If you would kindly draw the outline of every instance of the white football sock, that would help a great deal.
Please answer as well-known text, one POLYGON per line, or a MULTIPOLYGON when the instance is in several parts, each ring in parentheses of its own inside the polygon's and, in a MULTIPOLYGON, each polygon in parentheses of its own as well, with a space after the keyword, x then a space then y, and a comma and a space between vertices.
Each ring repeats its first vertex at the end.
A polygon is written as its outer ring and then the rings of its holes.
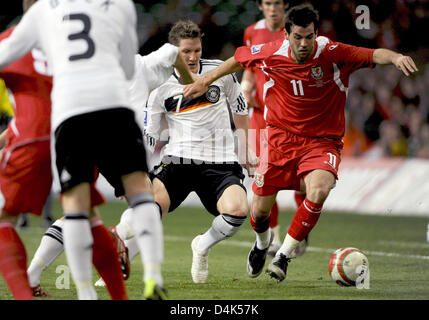
POLYGON ((136 240, 135 237, 132 238, 124 241, 125 244, 128 249, 129 260, 131 261, 139 252, 139 248, 136 240))
POLYGON ((281 253, 285 255, 287 257, 289 257, 293 250, 299 245, 300 241, 297 240, 293 238, 288 234, 287 234, 282 245, 278 251, 277 251, 276 255, 278 255, 281 253))
POLYGON ((40 278, 42 273, 63 251, 63 241, 62 228, 65 221, 61 219, 58 219, 49 227, 43 237, 42 237, 40 245, 35 253, 33 258, 27 271, 30 287, 35 287, 40 284, 40 278))
POLYGON ((116 225, 116 231, 121 239, 125 241, 133 237, 132 231, 130 226, 132 219, 132 214, 133 210, 130 208, 128 208, 122 213, 120 221, 118 225, 116 225))
POLYGON ((129 201, 130 207, 133 208, 131 228, 139 248, 144 269, 144 279, 153 278, 161 287, 163 283, 161 272, 161 265, 163 261, 164 252, 163 237, 163 230, 160 217, 159 206, 154 202, 153 197, 150 193, 141 193, 132 197, 129 201))
POLYGON ((265 249, 269 247, 270 243, 271 232, 272 232, 270 228, 268 228, 265 232, 261 233, 256 233, 256 244, 257 248, 261 250, 265 249))
POLYGON ((273 240, 274 243, 281 243, 280 230, 280 225, 278 225, 273 228, 271 228, 273 232, 274 235, 273 240))
POLYGON ((227 214, 221 214, 214 218, 212 222, 212 226, 201 236, 198 245, 198 250, 203 253, 206 253, 212 246, 221 241, 234 235, 239 229, 243 223, 246 219, 246 216, 241 217, 227 214))
POLYGON ((66 216, 63 227, 64 248, 71 273, 77 289, 78 299, 81 300, 93 300, 97 299, 97 295, 92 283, 92 248, 93 240, 90 225, 88 218, 89 214, 87 213, 74 213, 68 212, 63 214, 66 216))

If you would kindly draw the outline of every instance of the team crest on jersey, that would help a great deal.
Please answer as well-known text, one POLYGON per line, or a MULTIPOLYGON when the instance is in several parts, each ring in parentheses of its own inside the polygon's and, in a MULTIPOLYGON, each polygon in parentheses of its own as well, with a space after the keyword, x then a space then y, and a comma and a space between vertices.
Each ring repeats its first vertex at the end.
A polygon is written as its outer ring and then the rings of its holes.
POLYGON ((319 65, 317 66, 315 66, 311 68, 311 76, 315 79, 321 79, 323 76, 323 71, 321 66, 319 65))
POLYGON ((219 101, 220 95, 220 89, 218 86, 212 85, 210 86, 209 86, 207 91, 205 95, 208 101, 212 103, 215 103, 219 101))
POLYGON ((260 173, 257 173, 256 171, 254 178, 255 183, 257 187, 262 187, 264 184, 264 175, 260 173))
POLYGON ((253 45, 251 48, 251 54, 256 54, 260 52, 262 47, 265 44, 260 44, 256 45, 253 45))

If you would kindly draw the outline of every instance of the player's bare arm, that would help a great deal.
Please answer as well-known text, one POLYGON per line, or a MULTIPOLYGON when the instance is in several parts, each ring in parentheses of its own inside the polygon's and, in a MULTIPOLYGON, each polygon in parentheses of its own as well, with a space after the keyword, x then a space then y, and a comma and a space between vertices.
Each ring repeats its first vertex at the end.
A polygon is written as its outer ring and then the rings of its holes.
POLYGON ((259 106, 256 101, 255 98, 255 83, 254 76, 252 71, 248 69, 245 69, 243 73, 241 84, 242 91, 245 97, 249 107, 258 108, 259 108, 259 106))
POLYGON ((373 62, 377 64, 393 64, 407 76, 419 70, 418 69, 415 63, 411 57, 400 54, 388 49, 381 48, 374 50, 373 57, 373 62))
POLYGON ((190 71, 187 65, 183 59, 182 58, 180 54, 178 54, 174 66, 176 68, 180 75, 181 79, 182 80, 184 84, 190 84, 194 82, 198 77, 190 71))
POLYGON ((238 71, 244 68, 236 61, 234 57, 231 57, 220 65, 215 69, 209 72, 200 78, 192 84, 185 86, 183 94, 185 98, 195 98, 200 96, 208 90, 208 86, 215 81, 220 78, 224 76, 238 71))
POLYGON ((248 172, 249 176, 252 177, 254 176, 254 172, 258 164, 258 159, 251 147, 248 136, 249 128, 249 120, 248 115, 233 114, 233 120, 238 132, 239 145, 238 156, 240 164, 244 164, 244 166, 248 172))

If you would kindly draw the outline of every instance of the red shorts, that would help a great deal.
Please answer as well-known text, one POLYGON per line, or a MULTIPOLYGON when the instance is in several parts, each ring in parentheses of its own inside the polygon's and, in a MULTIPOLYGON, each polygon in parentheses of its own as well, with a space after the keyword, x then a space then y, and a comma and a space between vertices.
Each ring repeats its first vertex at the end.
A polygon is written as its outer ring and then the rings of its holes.
MULTIPOLYGON (((96 187, 96 180, 98 179, 99 173, 97 168, 95 169, 94 170, 94 182, 90 184, 90 185, 91 207, 95 207, 100 205, 106 202, 105 197, 100 193, 96 187)), ((60 203, 61 201, 61 197, 62 197, 60 193, 60 203)))
POLYGON ((270 127, 262 131, 261 151, 252 189, 254 193, 261 196, 265 196, 275 194, 281 190, 300 190, 300 180, 308 173, 314 170, 319 169, 330 171, 338 178, 337 173, 340 161, 340 154, 343 144, 340 140, 334 140, 322 138, 314 138, 298 136, 294 134, 275 127, 270 127))
MULTIPOLYGON (((50 192, 52 185, 52 178, 50 148, 50 142, 47 138, 46 140, 33 142, 19 146, 11 144, 6 146, 2 153, 0 165, 0 209, 13 216, 23 213, 32 213, 40 217, 50 192)), ((91 186, 91 205, 95 206, 103 204, 105 200, 104 196, 95 188, 95 181, 91 186)))
POLYGON ((50 150, 50 143, 48 138, 47 140, 32 142, 21 146, 13 145, 7 145, 3 151, 0 164, 0 199, 1 209, 12 215, 17 215, 21 213, 33 213, 40 216, 51 189, 52 181, 50 150))
POLYGON ((249 134, 249 138, 251 142, 251 145, 252 149, 259 158, 260 146, 260 130, 262 130, 266 128, 266 123, 263 115, 263 111, 261 109, 257 108, 252 108, 251 114, 249 120, 249 125, 250 129, 252 129, 249 134))

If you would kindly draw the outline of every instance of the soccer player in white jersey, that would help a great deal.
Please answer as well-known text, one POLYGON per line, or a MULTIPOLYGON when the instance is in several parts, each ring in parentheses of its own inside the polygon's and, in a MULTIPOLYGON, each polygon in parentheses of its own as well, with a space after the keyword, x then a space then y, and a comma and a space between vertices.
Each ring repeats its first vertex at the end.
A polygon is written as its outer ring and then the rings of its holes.
MULTIPOLYGON (((54 79, 52 94, 52 153, 61 187, 63 208, 65 217, 63 232, 65 250, 79 299, 98 299, 92 283, 92 238, 89 221, 90 215, 90 185, 94 179, 94 166, 98 169, 114 187, 117 196, 124 195, 133 211, 133 231, 137 236, 138 248, 145 252, 143 261, 145 273, 145 287, 161 288, 163 284, 161 269, 163 254, 163 236, 158 207, 154 202, 152 191, 146 175, 147 170, 146 157, 141 130, 135 120, 135 115, 128 97, 127 79, 131 79, 134 73, 134 56, 137 51, 136 12, 132 1, 78 0, 74 1, 40 0, 29 9, 10 37, 0 44, 0 70, 36 46, 43 50, 53 71, 54 79), (113 144, 117 152, 110 152, 113 144)), ((155 298, 157 290, 152 289, 153 295, 146 298, 155 298)))
MULTIPOLYGON (((211 226, 204 234, 196 236, 191 243, 193 254, 191 273, 194 283, 205 283, 208 277, 208 256, 210 248, 217 243, 234 235, 246 219, 248 210, 248 202, 245 188, 242 183, 244 175, 234 148, 234 138, 230 120, 229 105, 232 111, 234 122, 239 133, 241 162, 249 169, 251 164, 255 165, 258 159, 247 145, 248 117, 247 106, 239 83, 234 75, 227 76, 214 83, 203 96, 197 99, 184 99, 182 94, 184 86, 179 76, 175 73, 168 81, 153 93, 153 99, 148 106, 149 121, 146 134, 154 141, 162 140, 161 123, 164 116, 168 124, 168 143, 164 148, 162 161, 151 173, 155 198, 162 210, 163 215, 176 209, 186 198, 190 192, 195 191, 208 211, 215 216, 211 226)), ((198 25, 188 20, 181 20, 174 25, 169 34, 169 42, 179 47, 180 54, 192 72, 201 75, 218 66, 222 61, 201 59, 202 49, 201 39, 203 35, 198 25)))
MULTIPOLYGON (((143 128, 146 116, 146 106, 150 92, 164 83, 173 73, 175 67, 178 71, 181 77, 187 84, 193 81, 191 73, 182 59, 176 46, 166 43, 159 49, 145 56, 135 55, 135 72, 133 78, 129 84, 130 95, 132 106, 141 122, 139 121, 143 128)), ((36 251, 27 271, 29 280, 32 286, 40 286, 40 278, 43 271, 52 264, 56 257, 63 252, 63 239, 62 230, 65 219, 58 219, 48 229, 42 238, 39 248, 36 251)), ((136 241, 133 239, 129 244, 131 256, 134 257, 139 251, 136 241)), ((128 278, 129 268, 128 261, 122 261, 123 265, 124 279, 128 278)), ((132 209, 127 209, 127 219, 132 218, 132 209)), ((157 294, 165 296, 165 294, 161 289, 157 294)), ((118 242, 118 250, 121 251, 122 244, 118 242)), ((126 256, 121 255, 121 259, 128 260, 126 256)), ((147 292, 144 296, 150 296, 151 292, 147 292)), ((119 238, 114 228, 112 231, 119 238)))

